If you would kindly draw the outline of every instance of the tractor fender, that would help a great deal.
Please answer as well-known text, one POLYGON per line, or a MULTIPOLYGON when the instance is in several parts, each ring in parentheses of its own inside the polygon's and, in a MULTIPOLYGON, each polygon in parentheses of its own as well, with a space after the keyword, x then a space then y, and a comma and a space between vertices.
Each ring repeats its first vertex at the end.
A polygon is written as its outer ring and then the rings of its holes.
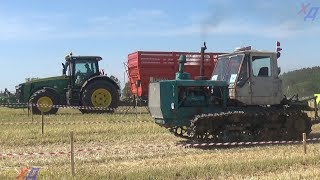
POLYGON ((56 94, 59 95, 59 94, 56 89, 55 89, 51 87, 44 87, 41 89, 44 89, 51 92, 56 94))
POLYGON ((32 95, 36 92, 43 89, 50 92, 54 94, 58 97, 58 102, 61 103, 62 101, 61 95, 59 94, 57 90, 51 87, 43 87, 35 89, 34 89, 32 93, 30 93, 30 96, 28 101, 29 101, 32 95))
POLYGON ((99 80, 101 80, 111 83, 119 92, 120 88, 117 83, 107 76, 101 75, 98 76, 95 76, 91 78, 86 81, 85 81, 80 90, 80 92, 84 92, 83 91, 87 85, 91 83, 92 82, 99 80))
MULTIPOLYGON (((57 90, 51 87, 43 87, 42 89, 46 90, 53 93, 54 94, 58 97, 58 101, 60 104, 63 100, 61 96, 57 90)), ((63 104, 66 104, 64 101, 63 104)))

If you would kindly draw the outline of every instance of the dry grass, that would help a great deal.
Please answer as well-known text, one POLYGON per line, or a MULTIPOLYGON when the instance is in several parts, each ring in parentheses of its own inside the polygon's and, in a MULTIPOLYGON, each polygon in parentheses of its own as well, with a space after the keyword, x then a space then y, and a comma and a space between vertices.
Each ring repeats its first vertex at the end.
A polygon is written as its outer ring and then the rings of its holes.
MULTIPOLYGON (((78 124, 72 125, 45 125, 45 135, 41 134, 41 124, 15 125, 0 125, 0 153, 41 152, 69 151, 69 131, 75 131, 75 149, 102 147, 102 151, 76 153, 76 177, 70 176, 69 155, 49 156, 25 156, 0 158, 0 179, 12 179, 17 176, 19 167, 41 167, 39 179, 320 179, 320 144, 308 144, 308 155, 303 155, 302 145, 294 145, 235 148, 206 149, 188 148, 179 148, 174 145, 183 139, 175 137, 164 129, 151 122, 139 122, 143 121, 153 121, 148 114, 143 113, 137 117, 133 114, 123 115, 119 113, 114 114, 90 115, 83 115, 74 110, 61 110, 58 115, 45 117, 45 122, 73 122, 78 124), (80 123, 85 121, 104 122, 103 124, 86 124, 80 123), (122 123, 113 123, 118 121, 122 123)), ((0 123, 7 122, 31 122, 31 118, 26 115, 22 110, 16 109, 0 108, 0 123)), ((34 121, 39 122, 41 116, 34 116, 34 121)), ((315 126, 313 131, 320 132, 320 126, 315 126)))

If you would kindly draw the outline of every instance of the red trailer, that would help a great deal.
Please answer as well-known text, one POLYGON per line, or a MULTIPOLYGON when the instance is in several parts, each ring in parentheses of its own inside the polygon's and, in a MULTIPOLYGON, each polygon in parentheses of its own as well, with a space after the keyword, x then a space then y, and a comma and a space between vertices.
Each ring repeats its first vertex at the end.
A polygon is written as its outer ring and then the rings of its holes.
MULTIPOLYGON (((184 69, 186 73, 187 72, 191 74, 191 79, 193 79, 200 74, 201 54, 198 52, 164 52, 142 51, 138 51, 128 55, 128 61, 127 63, 129 80, 132 94, 141 97, 148 97, 148 88, 149 82, 157 81, 162 80, 168 80, 175 79, 175 74, 178 70, 179 63, 178 62, 179 57, 181 54, 185 54, 187 58, 187 62, 184 69)), ((213 71, 218 55, 222 54, 224 53, 205 53, 205 59, 204 64, 205 76, 210 77, 213 71)))

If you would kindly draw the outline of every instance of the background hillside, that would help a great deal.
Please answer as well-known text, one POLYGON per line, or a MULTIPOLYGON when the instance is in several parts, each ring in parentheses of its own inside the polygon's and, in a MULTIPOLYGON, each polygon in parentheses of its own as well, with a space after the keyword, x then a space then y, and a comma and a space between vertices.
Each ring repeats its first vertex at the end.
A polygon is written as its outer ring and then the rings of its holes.
POLYGON ((299 70, 292 71, 285 73, 283 73, 280 77, 283 81, 283 88, 284 94, 288 95, 286 96, 291 96, 297 93, 300 97, 311 96, 316 93, 320 93, 320 66, 315 66, 317 67, 299 69, 299 70))

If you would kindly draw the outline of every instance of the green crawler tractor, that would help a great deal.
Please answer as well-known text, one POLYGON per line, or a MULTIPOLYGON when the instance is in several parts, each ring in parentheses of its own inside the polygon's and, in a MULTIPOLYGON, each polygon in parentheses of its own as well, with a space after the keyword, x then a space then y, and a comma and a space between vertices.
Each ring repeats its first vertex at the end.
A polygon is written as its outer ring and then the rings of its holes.
POLYGON ((65 57, 65 63, 62 63, 62 76, 53 77, 33 80, 20 84, 16 87, 16 94, 19 102, 32 104, 31 109, 34 114, 55 114, 58 110, 59 106, 53 106, 56 105, 69 105, 76 106, 97 107, 93 108, 79 109, 83 113, 96 113, 113 112, 114 109, 118 107, 120 93, 120 89, 116 82, 114 81, 99 70, 99 61, 103 59, 98 56, 73 56, 71 53, 65 57))
MULTIPOLYGON (((217 64, 211 77, 204 77, 203 68, 200 71, 200 76, 194 80, 190 79, 190 74, 184 71, 185 55, 181 55, 179 72, 176 72, 176 80, 165 80, 158 82, 150 83, 149 88, 149 106, 150 112, 156 123, 168 129, 174 134, 182 137, 219 142, 246 141, 283 140, 289 140, 301 138, 303 133, 309 134, 311 131, 311 119, 307 116, 305 111, 313 110, 307 104, 292 98, 288 99, 282 94, 282 82, 279 77, 280 69, 278 65, 281 50, 279 41, 277 43, 277 52, 272 52, 252 50, 250 47, 239 49, 232 53, 221 55, 218 58, 217 64)), ((202 64, 204 60, 203 56, 206 46, 201 48, 202 64)))

